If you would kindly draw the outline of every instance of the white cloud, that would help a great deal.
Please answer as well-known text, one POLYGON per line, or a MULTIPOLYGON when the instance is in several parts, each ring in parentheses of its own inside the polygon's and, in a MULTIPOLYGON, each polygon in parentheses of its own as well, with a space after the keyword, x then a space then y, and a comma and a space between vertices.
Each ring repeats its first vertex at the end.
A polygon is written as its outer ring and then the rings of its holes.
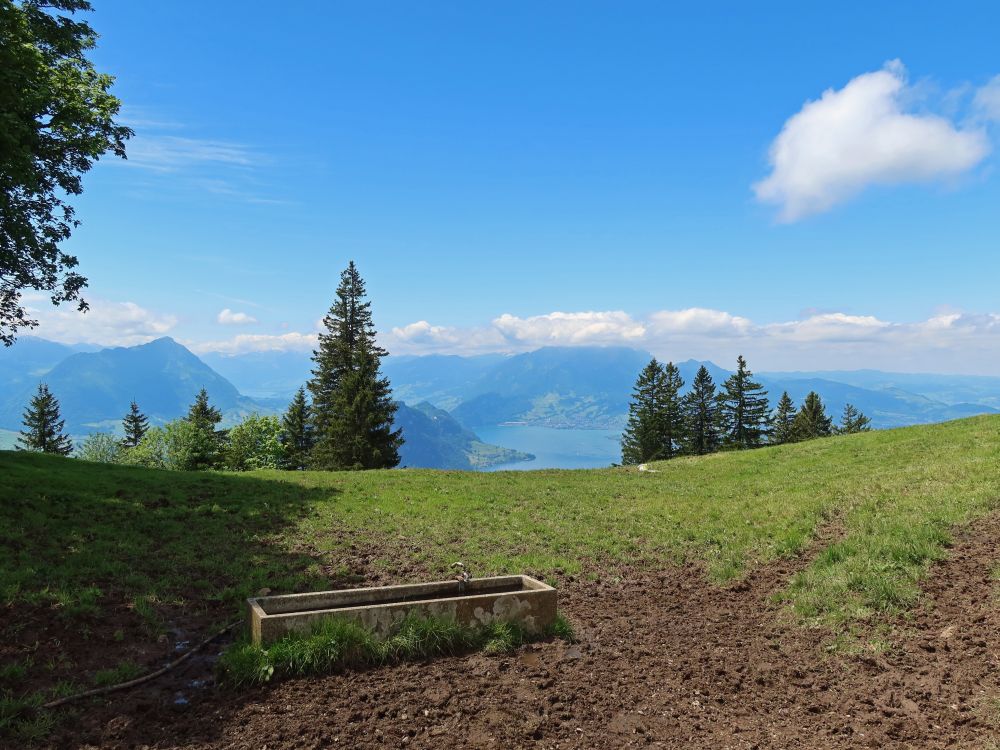
POLYGON ((1000 74, 991 79, 988 83, 978 89, 974 97, 974 106, 978 115, 988 120, 1000 122, 1000 74))
POLYGON ((502 334, 492 327, 480 328, 467 328, 436 326, 422 320, 400 327, 393 328, 388 336, 382 337, 386 345, 396 354, 429 352, 446 353, 467 353, 505 351, 508 347, 508 342, 502 334))
POLYGON ((87 297, 91 308, 85 313, 79 312, 70 305, 51 306, 43 295, 32 293, 24 296, 29 315, 39 321, 39 325, 31 334, 62 343, 97 343, 108 346, 127 346, 144 343, 167 334, 177 324, 177 318, 172 315, 153 312, 131 302, 113 302, 99 298, 87 297))
MULTIPOLYGON (((930 182, 954 177, 978 165, 991 150, 990 142, 982 129, 962 129, 941 115, 905 111, 905 104, 914 93, 906 80, 905 67, 898 61, 892 61, 881 70, 860 75, 839 90, 827 89, 818 101, 808 101, 799 112, 789 118, 771 145, 769 155, 771 174, 753 186, 758 200, 779 206, 779 220, 790 222, 826 210, 849 199, 870 186, 930 182)), ((993 103, 991 90, 978 92, 986 103, 993 103)))
POLYGON ((293 351, 308 352, 315 349, 318 341, 316 333, 289 332, 282 334, 273 335, 267 334, 240 334, 230 339, 213 341, 197 342, 185 342, 188 347, 196 353, 217 352, 225 354, 240 354, 263 351, 275 351, 280 352, 293 351))
POLYGON ((753 325, 748 319, 717 310, 697 308, 676 311, 660 311, 650 315, 650 328, 657 336, 693 336, 738 337, 744 335, 753 325))
POLYGON ((383 342, 395 354, 521 352, 548 345, 571 346, 619 345, 646 349, 666 360, 709 359, 724 365, 744 353, 755 369, 846 369, 870 367, 891 370, 995 373, 1000 366, 1000 314, 978 314, 947 311, 916 322, 890 322, 874 316, 832 312, 811 313, 798 320, 759 323, 724 311, 701 308, 658 311, 637 319, 621 311, 568 313, 562 312, 525 318, 504 314, 484 326, 464 328, 433 325, 424 320, 393 329, 383 342))
POLYGON ((224 325, 244 325, 258 322, 255 318, 243 312, 234 312, 227 307, 218 313, 217 322, 224 325))
POLYGON ((493 325, 508 341, 526 343, 533 346, 586 344, 597 345, 641 340, 646 332, 645 326, 621 311, 599 312, 590 311, 574 313, 557 312, 525 318, 504 314, 493 321, 493 325))
MULTIPOLYGON (((909 322, 888 321, 875 316, 840 312, 812 312, 797 320, 760 322, 725 311, 703 308, 655 311, 641 317, 618 311, 557 312, 524 318, 505 313, 482 326, 464 327, 440 326, 423 320, 391 329, 380 341, 394 354, 471 354, 492 352, 513 353, 527 351, 543 346, 626 346, 645 349, 665 360, 708 359, 723 365, 733 362, 738 353, 746 356, 755 370, 874 368, 899 371, 952 372, 994 374, 1000 370, 1000 313, 975 313, 943 308, 926 319, 909 322)), ((32 334, 60 342, 129 346, 169 334, 177 324, 176 316, 151 311, 131 302, 115 302, 91 298, 91 311, 84 315, 66 307, 53 308, 42 294, 26 294, 26 304, 41 324, 32 334)), ((209 341, 182 341, 196 353, 217 352, 235 354, 263 351, 311 353, 318 344, 317 332, 289 332, 278 334, 240 334, 228 339, 209 341)))

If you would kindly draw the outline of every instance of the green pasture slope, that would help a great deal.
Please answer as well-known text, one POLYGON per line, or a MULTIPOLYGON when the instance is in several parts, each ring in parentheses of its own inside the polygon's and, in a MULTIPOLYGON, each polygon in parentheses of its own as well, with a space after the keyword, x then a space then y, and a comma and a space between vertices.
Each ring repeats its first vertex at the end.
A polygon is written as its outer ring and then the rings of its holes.
POLYGON ((67 616, 98 616, 109 603, 127 602, 155 628, 176 606, 234 614, 241 599, 265 586, 279 592, 327 586, 340 561, 365 553, 368 563, 395 575, 400 571, 442 575, 450 562, 462 559, 476 575, 526 571, 543 576, 565 573, 600 576, 624 560, 630 566, 664 565, 683 560, 702 562, 712 579, 723 583, 768 560, 798 553, 827 522, 842 532, 789 587, 786 594, 803 618, 835 624, 907 607, 917 594, 917 583, 928 563, 945 554, 953 526, 1000 507, 1000 417, 987 416, 939 424, 825 439, 807 443, 652 464, 655 473, 625 469, 483 473, 407 470, 354 473, 181 473, 89 464, 77 460, 11 452, 0 452, 0 606, 24 603, 51 605, 67 616))

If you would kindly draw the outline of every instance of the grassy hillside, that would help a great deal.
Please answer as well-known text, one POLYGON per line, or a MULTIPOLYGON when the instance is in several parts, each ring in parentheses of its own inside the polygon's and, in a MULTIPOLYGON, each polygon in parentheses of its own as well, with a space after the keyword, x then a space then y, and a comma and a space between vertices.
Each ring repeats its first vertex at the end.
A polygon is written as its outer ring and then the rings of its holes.
POLYGON ((738 577, 749 567, 802 550, 825 523, 836 537, 786 593, 803 615, 838 620, 904 606, 915 596, 915 582, 928 562, 943 554, 951 527, 1000 504, 1000 417, 980 418, 653 465, 656 471, 614 470, 474 473, 404 470, 359 473, 263 472, 247 475, 177 473, 98 465, 37 455, 0 453, 0 602, 29 602, 98 615, 122 602, 155 620, 170 620, 172 610, 185 604, 196 609, 235 608, 241 598, 264 586, 280 591, 330 585, 330 579, 349 575, 358 557, 390 577, 443 573, 448 563, 462 558, 477 575, 507 571, 600 575, 606 564, 654 565, 685 560, 701 563, 719 583, 738 577))

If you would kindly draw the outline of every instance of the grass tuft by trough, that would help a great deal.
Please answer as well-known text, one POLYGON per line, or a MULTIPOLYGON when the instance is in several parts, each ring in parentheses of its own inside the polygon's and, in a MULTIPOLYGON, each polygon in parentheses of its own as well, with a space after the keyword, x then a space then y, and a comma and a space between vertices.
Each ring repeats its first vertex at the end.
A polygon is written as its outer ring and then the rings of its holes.
POLYGON ((480 627, 463 626, 451 620, 436 618, 406 617, 390 636, 383 638, 354 622, 338 618, 317 622, 308 634, 291 634, 265 648, 246 641, 236 643, 224 652, 219 662, 220 679, 233 687, 260 685, 275 678, 325 674, 348 668, 378 666, 407 660, 459 654, 477 650, 492 655, 508 653, 531 641, 554 636, 573 643, 576 635, 571 624, 559 614, 554 624, 543 633, 533 634, 514 623, 496 622, 480 627))

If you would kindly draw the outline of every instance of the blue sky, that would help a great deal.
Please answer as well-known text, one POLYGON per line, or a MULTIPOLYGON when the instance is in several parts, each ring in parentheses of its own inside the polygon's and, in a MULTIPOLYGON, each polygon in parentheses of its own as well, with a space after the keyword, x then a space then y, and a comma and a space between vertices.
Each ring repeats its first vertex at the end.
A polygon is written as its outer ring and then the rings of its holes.
POLYGON ((307 347, 343 268, 353 257, 368 283, 379 327, 394 352, 518 350, 543 344, 630 343, 676 359, 754 354, 760 368, 832 366, 986 372, 997 368, 1000 179, 995 175, 1000 96, 996 35, 1000 14, 992 4, 838 3, 701 4, 683 9, 664 3, 229 3, 94 1, 98 66, 116 75, 124 116, 135 128, 128 165, 107 160, 89 174, 78 210, 83 223, 69 244, 89 278, 94 310, 85 320, 41 307, 40 337, 130 344, 165 332, 201 351, 307 347))

